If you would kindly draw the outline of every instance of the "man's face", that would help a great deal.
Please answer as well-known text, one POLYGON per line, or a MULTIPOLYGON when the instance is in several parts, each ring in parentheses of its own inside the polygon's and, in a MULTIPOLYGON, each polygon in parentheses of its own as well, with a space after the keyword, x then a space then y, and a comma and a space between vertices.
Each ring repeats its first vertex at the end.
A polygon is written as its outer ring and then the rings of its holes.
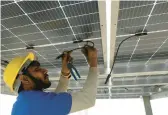
POLYGON ((49 80, 48 76, 47 72, 48 73, 47 69, 43 68, 40 67, 40 63, 36 61, 34 64, 30 65, 30 67, 28 69, 29 73, 35 78, 39 80, 43 83, 43 87, 44 89, 50 87, 51 83, 49 80))

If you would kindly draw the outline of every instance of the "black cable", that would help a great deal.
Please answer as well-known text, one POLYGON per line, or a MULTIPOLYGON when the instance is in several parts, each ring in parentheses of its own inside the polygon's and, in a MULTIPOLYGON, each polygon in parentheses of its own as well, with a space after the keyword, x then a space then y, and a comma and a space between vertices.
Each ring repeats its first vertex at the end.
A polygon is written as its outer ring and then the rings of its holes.
MULTIPOLYGON (((92 45, 91 47, 94 47, 94 42, 90 41, 76 40, 78 41, 74 41, 73 43, 77 43, 86 42, 86 43, 83 47, 75 48, 71 50, 67 51, 68 52, 73 52, 73 51, 81 49, 85 47, 89 47, 89 43, 93 44, 92 45)), ((60 54, 60 55, 55 58, 57 59, 61 59, 59 58, 63 57, 64 53, 60 54)))
POLYGON ((135 36, 142 36, 147 35, 147 32, 143 32, 145 33, 137 33, 133 35, 128 37, 121 41, 119 45, 115 54, 114 59, 111 70, 106 79, 105 84, 108 84, 106 83, 110 80, 109 79, 111 76, 112 71, 116 60, 117 55, 121 45, 122 45, 123 42, 135 36))

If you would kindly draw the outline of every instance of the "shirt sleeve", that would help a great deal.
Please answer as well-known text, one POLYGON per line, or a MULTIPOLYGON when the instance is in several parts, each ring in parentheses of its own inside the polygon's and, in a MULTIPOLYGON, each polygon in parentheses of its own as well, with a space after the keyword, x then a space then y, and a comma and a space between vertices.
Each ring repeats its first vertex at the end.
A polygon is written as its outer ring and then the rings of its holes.
POLYGON ((31 104, 31 111, 34 113, 30 115, 67 115, 70 111, 72 103, 72 98, 70 94, 68 93, 59 93, 57 94, 52 92, 48 93, 44 92, 44 93, 39 99, 35 99, 33 104, 31 104))
POLYGON ((79 91, 80 92, 75 92, 71 94, 72 96, 72 105, 70 113, 76 112, 79 111, 86 109, 87 109, 94 106, 95 104, 96 99, 97 87, 99 73, 97 67, 91 67, 89 70, 88 76, 85 83, 83 87, 84 88, 79 91))
POLYGON ((59 82, 57 87, 54 92, 57 93, 63 92, 67 92, 68 85, 69 83, 69 79, 65 78, 61 76, 60 77, 59 82))

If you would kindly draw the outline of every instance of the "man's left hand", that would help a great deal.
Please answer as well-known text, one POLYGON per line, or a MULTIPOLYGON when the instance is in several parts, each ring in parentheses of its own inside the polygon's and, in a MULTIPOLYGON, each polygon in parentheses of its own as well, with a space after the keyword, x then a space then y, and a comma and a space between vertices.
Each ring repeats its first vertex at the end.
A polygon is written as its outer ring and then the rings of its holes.
POLYGON ((64 52, 64 54, 62 58, 62 69, 61 73, 62 71, 62 75, 66 76, 70 74, 70 70, 68 69, 67 65, 72 59, 71 55, 70 57, 71 52, 64 52))

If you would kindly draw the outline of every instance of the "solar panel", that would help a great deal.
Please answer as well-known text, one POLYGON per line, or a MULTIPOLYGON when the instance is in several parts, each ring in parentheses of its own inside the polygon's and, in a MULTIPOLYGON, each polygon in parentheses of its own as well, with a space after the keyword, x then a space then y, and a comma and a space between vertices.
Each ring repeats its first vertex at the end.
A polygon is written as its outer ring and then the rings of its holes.
MULTIPOLYGON (((99 1, 91 1, 85 0, 81 1, 6 1, 1 1, 1 59, 9 61, 16 56, 26 54, 26 45, 33 44, 36 46, 35 51, 42 66, 48 69, 51 77, 52 85, 48 91, 53 91, 57 84, 61 66, 61 60, 55 60, 55 58, 65 50, 76 48, 84 45, 83 43, 75 44, 72 43, 73 40, 93 40, 98 51, 98 61, 100 73, 102 74, 99 79, 97 98, 136 98, 142 95, 150 95, 157 92, 156 86, 160 87, 164 85, 168 84, 167 74, 161 74, 145 76, 140 75, 130 76, 126 76, 127 73, 152 72, 159 71, 157 72, 167 71, 168 69, 167 63, 168 63, 168 14, 168 1, 120 1, 116 38, 116 43, 115 50, 116 50, 120 42, 127 37, 137 32, 142 32, 147 31, 149 35, 140 37, 134 37, 126 41, 120 48, 114 68, 113 73, 125 75, 124 77, 114 77, 111 81, 113 86, 105 85, 104 83, 106 75, 104 73, 104 62, 101 30, 100 16, 98 3, 99 1), (108 89, 110 86, 111 90, 108 89)), ((74 58, 74 64, 78 69, 83 78, 76 82, 71 78, 68 92, 78 91, 83 85, 85 81, 88 69, 88 65, 84 57, 80 51, 75 51, 72 55, 74 58)), ((2 93, 11 94, 5 85, 1 85, 3 90, 2 93)))
MULTIPOLYGON (((89 2, 87 1, 76 1, 72 2, 62 1, 25 1, 19 1, 21 2, 13 3, 8 5, 2 6, 2 25, 7 29, 3 32, 5 36, 2 36, 2 44, 9 49, 11 49, 23 47, 27 44, 41 45, 45 44, 58 43, 67 41, 71 41, 79 39, 87 39, 87 33, 92 37, 101 37, 99 20, 98 5, 96 1, 89 2), (9 35, 6 34, 8 31, 9 35)), ((69 44, 67 49, 66 45, 57 46, 53 45, 52 49, 56 49, 57 52, 54 51, 50 54, 54 53, 58 55, 60 53, 64 50, 67 50, 68 48, 79 47, 79 45, 73 44, 69 44)), ((44 48, 39 48, 37 52, 42 52, 44 48)), ((45 59, 43 55, 44 54, 40 54, 41 58, 45 59)), ((101 44, 101 40, 96 40, 100 41, 101 44)), ((84 63, 86 64, 86 60, 84 63)), ((49 51, 46 50, 45 52, 49 51)), ((47 58, 49 57, 44 56, 47 58)), ((54 65, 49 64, 52 66, 54 65)))
POLYGON ((117 35, 116 43, 116 47, 118 47, 118 44, 126 37, 122 37, 122 35, 126 35, 133 34, 138 31, 143 31, 147 30, 150 34, 147 36, 139 37, 141 38, 137 37, 132 38, 124 43, 121 48, 118 55, 118 60, 116 61, 121 61, 128 62, 127 64, 128 66, 131 62, 140 61, 146 61, 145 64, 147 64, 152 59, 166 59, 168 55, 167 55, 165 43, 167 43, 167 31, 163 32, 162 31, 162 30, 166 30, 168 29, 166 25, 167 25, 167 10, 168 2, 164 2, 144 1, 136 1, 134 2, 124 1, 120 3, 119 18, 118 22, 117 35))

